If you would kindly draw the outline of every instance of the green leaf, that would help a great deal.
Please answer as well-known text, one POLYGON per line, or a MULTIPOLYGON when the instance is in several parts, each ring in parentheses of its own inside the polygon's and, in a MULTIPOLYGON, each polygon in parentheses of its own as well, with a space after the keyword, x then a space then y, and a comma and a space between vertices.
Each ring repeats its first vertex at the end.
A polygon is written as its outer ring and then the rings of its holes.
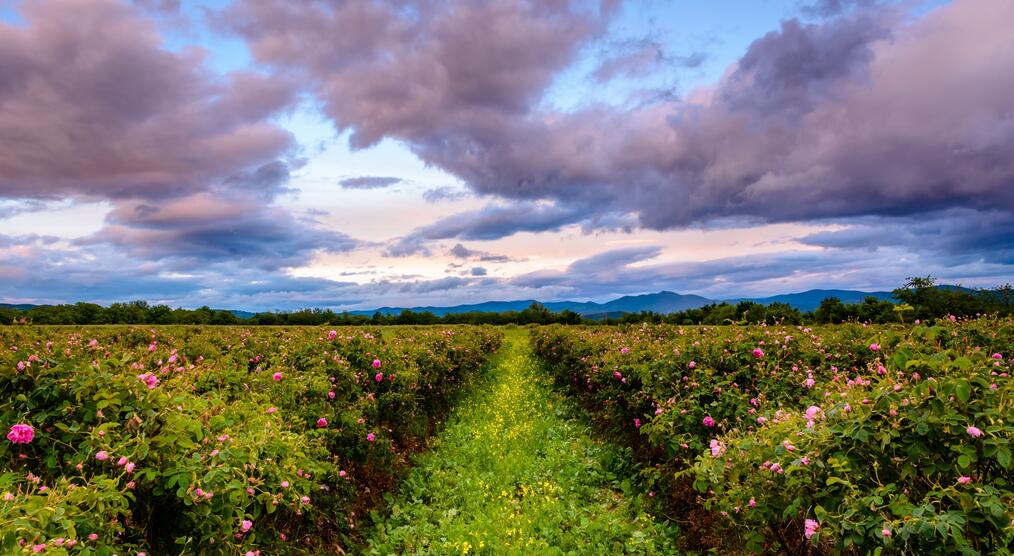
POLYGON ((967 380, 961 380, 956 383, 955 389, 955 393, 958 399, 962 402, 966 402, 970 399, 971 391, 971 386, 967 380))
POLYGON ((1003 446, 997 449, 996 456, 998 463, 1005 469, 1010 469, 1012 461, 1010 448, 1003 446))

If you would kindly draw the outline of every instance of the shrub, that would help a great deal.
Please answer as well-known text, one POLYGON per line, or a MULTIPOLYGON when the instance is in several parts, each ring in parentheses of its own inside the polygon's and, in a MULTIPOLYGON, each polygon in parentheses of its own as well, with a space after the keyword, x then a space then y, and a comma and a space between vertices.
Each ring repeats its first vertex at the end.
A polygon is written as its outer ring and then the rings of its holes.
POLYGON ((190 552, 234 554, 320 551, 348 545, 357 520, 404 465, 404 452, 415 446, 449 405, 455 392, 477 374, 501 340, 500 333, 488 327, 409 328, 400 330, 214 327, 112 327, 80 328, 0 327, 0 426, 31 425, 35 434, 30 443, 0 442, 0 458, 6 471, 0 478, 0 551, 11 553, 45 544, 48 553, 108 554, 147 550, 157 553, 190 552))
POLYGON ((570 385, 614 439, 631 444, 646 462, 645 476, 671 490, 669 500, 692 514, 683 524, 690 540, 725 551, 856 552, 890 551, 979 554, 996 552, 1014 541, 1011 441, 1014 431, 1010 416, 1013 388, 1009 375, 1014 337, 1014 321, 985 318, 912 327, 847 325, 817 328, 764 326, 750 328, 643 326, 622 329, 545 327, 532 335, 535 348, 559 383, 570 385), (692 484, 700 497, 687 495, 692 484))

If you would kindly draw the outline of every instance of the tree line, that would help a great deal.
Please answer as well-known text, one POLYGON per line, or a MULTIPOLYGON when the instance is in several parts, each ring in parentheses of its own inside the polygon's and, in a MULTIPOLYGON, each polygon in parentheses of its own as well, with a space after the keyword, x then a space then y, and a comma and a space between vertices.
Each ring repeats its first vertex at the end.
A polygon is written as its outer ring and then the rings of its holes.
POLYGON ((212 309, 206 306, 195 309, 172 308, 140 301, 113 304, 106 307, 91 303, 36 306, 29 308, 0 307, 0 324, 49 324, 72 325, 123 324, 272 325, 329 325, 342 326, 371 325, 481 324, 604 324, 609 325, 648 322, 656 323, 721 325, 726 324, 827 324, 853 321, 882 324, 911 322, 949 316, 970 317, 985 314, 1014 315, 1014 287, 1008 284, 992 289, 975 290, 937 286, 933 277, 916 277, 908 280, 903 286, 892 291, 895 302, 870 296, 858 303, 845 303, 835 297, 825 298, 814 311, 802 311, 785 303, 762 304, 748 301, 733 303, 724 302, 667 314, 651 312, 627 313, 617 317, 587 318, 569 310, 553 312, 537 302, 522 311, 456 313, 443 315, 405 310, 397 314, 375 313, 371 315, 354 314, 323 309, 309 309, 287 312, 265 312, 243 317, 229 311, 212 309))

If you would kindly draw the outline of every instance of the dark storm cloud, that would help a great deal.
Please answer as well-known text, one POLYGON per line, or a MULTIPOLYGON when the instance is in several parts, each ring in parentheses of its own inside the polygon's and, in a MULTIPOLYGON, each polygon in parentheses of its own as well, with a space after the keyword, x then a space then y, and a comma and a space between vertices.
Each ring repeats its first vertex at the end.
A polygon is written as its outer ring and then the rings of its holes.
MULTIPOLYGON (((506 0, 478 5, 450 2, 433 11, 395 10, 385 3, 315 5, 312 13, 287 9, 288 3, 250 0, 231 13, 260 61, 295 67, 311 81, 338 127, 352 129, 353 146, 367 146, 386 136, 404 141, 423 159, 457 175, 478 192, 516 200, 553 200, 568 206, 579 204, 600 213, 635 214, 641 227, 664 230, 735 215, 773 222, 872 215, 918 214, 953 207, 1012 211, 1014 202, 1014 100, 1014 37, 1007 24, 1014 19, 1014 3, 1003 0, 962 0, 913 18, 894 7, 869 7, 810 25, 792 19, 753 43, 718 84, 680 99, 668 99, 634 108, 595 106, 568 112, 546 111, 540 102, 552 78, 572 61, 574 52, 597 37, 602 24, 591 14, 563 1, 551 4, 506 0), (474 28, 498 29, 492 36, 470 32, 474 28), (348 49, 348 58, 330 55, 348 49)), ((470 214, 435 226, 468 237, 485 236, 457 224, 482 224, 470 214)), ((821 12, 837 12, 844 3, 822 2, 821 12)))
POLYGON ((402 178, 392 177, 366 176, 347 178, 338 182, 340 186, 347 189, 377 189, 390 187, 402 182, 402 178))

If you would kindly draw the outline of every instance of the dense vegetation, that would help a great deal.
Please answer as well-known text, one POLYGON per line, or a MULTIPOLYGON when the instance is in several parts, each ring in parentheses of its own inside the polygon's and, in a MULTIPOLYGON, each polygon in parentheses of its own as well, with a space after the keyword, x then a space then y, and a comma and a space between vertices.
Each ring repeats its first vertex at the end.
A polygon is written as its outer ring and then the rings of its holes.
POLYGON ((127 303, 115 303, 107 307, 91 303, 34 306, 20 308, 16 306, 0 307, 0 324, 81 325, 110 324, 145 324, 168 325, 176 324, 205 325, 329 326, 356 326, 464 324, 482 325, 531 324, 579 324, 583 319, 573 311, 551 312, 539 303, 523 310, 498 313, 486 312, 457 313, 438 316, 429 312, 413 312, 408 309, 396 315, 388 315, 378 312, 370 316, 345 312, 337 313, 328 309, 307 309, 290 312, 266 312, 243 316, 224 310, 214 310, 206 306, 191 310, 179 308, 173 309, 165 305, 151 305, 144 301, 134 301, 127 303))
POLYGON ((1014 541, 1014 467, 1010 442, 1014 436, 1014 386, 1009 375, 1014 358, 1014 319, 990 317, 968 320, 953 317, 913 326, 887 325, 700 327, 638 325, 626 327, 544 327, 533 332, 533 346, 559 384, 567 386, 582 400, 611 439, 632 446, 646 465, 644 474, 682 525, 685 547, 726 553, 779 551, 790 554, 860 553, 971 554, 1008 553, 1014 541))
POLYGON ((835 324, 849 322, 861 322, 871 324, 908 323, 954 315, 960 317, 973 317, 987 314, 1014 315, 1014 287, 1008 284, 992 289, 973 290, 954 287, 938 287, 932 277, 910 278, 906 284, 892 291, 894 302, 870 296, 858 303, 845 303, 835 297, 827 297, 814 311, 802 311, 787 304, 778 302, 767 304, 745 301, 734 304, 727 303, 711 304, 703 307, 665 314, 647 312, 626 314, 621 317, 600 321, 605 324, 628 324, 646 322, 656 324, 708 325, 799 324, 835 324))
POLYGON ((432 450, 422 454, 405 478, 373 532, 367 554, 557 554, 580 555, 625 554, 673 554, 677 528, 642 511, 650 493, 639 490, 631 476, 629 450, 595 439, 587 415, 562 393, 552 388, 552 382, 532 355, 525 331, 509 332, 507 342, 484 381, 457 406, 444 429, 434 441, 432 450))
POLYGON ((554 312, 537 303, 521 311, 452 313, 441 316, 428 312, 403 311, 398 314, 375 313, 371 316, 337 312, 327 309, 307 309, 290 312, 268 312, 239 316, 233 312, 203 307, 191 310, 160 305, 151 305, 144 301, 116 303, 106 307, 91 303, 22 307, 0 307, 0 323, 67 324, 82 325, 105 324, 150 324, 356 326, 462 324, 490 325, 565 324, 596 323, 613 325, 643 322, 681 324, 821 324, 854 321, 879 324, 911 322, 950 315, 969 317, 981 314, 1014 315, 1014 287, 1006 285, 993 289, 977 290, 949 287, 937 287, 931 277, 911 279, 892 293, 897 303, 871 296, 858 303, 844 303, 836 297, 826 298, 815 311, 802 311, 785 303, 763 304, 749 301, 711 304, 703 307, 665 314, 650 312, 630 313, 614 317, 589 319, 569 310, 554 312))
POLYGON ((404 466, 404 454, 418 446, 461 386, 470 382, 501 342, 501 333, 489 327, 445 327, 384 329, 354 328, 123 327, 61 328, 0 327, 0 423, 8 433, 0 451, 0 553, 37 552, 86 555, 198 553, 261 554, 334 552, 351 542, 358 521, 404 466))

